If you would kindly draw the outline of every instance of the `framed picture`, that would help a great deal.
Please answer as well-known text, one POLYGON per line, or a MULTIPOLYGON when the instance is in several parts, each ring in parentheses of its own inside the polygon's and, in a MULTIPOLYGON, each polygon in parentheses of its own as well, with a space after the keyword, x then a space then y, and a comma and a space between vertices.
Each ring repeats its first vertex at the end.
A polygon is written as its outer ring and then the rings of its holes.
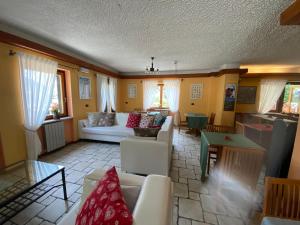
POLYGON ((234 111, 236 98, 236 84, 232 84, 228 83, 225 87, 225 94, 224 107, 224 111, 234 111))
POLYGON ((137 85, 135 84, 128 84, 128 98, 136 98, 137 94, 137 85))
POLYGON ((203 84, 201 83, 199 84, 192 84, 191 87, 191 97, 190 97, 192 100, 199 99, 202 97, 203 88, 203 84))
POLYGON ((240 86, 238 89, 237 99, 237 103, 244 104, 254 104, 256 103, 256 99, 257 87, 255 86, 240 86))
POLYGON ((79 78, 79 91, 80 99, 91 99, 91 79, 89 77, 81 76, 79 78))

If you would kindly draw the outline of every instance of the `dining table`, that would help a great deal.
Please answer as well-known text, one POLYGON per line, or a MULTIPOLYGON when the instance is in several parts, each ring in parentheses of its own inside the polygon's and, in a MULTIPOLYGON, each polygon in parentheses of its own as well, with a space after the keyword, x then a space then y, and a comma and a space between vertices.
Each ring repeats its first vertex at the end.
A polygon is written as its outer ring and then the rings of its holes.
POLYGON ((187 119, 188 128, 193 129, 197 129, 202 130, 207 124, 208 120, 208 116, 204 114, 200 113, 186 113, 185 115, 187 119))
POLYGON ((208 150, 209 146, 222 147, 227 146, 231 147, 246 148, 256 149, 258 150, 265 151, 265 149, 261 146, 257 144, 243 135, 242 134, 226 133, 212 132, 202 131, 201 134, 200 162, 201 172, 201 180, 204 180, 205 178, 207 166, 208 156, 208 150))

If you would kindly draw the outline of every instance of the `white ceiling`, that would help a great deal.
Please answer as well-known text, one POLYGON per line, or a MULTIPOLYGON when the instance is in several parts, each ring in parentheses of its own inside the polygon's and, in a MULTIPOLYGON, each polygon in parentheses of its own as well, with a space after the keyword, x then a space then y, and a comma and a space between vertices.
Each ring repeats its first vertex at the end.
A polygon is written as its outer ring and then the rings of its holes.
POLYGON ((279 26, 279 14, 293 2, 292 0, 134 0, 0 0, 0 29, 14 31, 32 37, 37 40, 65 52, 71 52, 75 55, 106 66, 122 73, 135 73, 141 71, 150 64, 150 57, 155 55, 155 66, 159 66, 162 71, 174 71, 174 60, 178 61, 178 70, 191 71, 215 69, 225 64, 264 64, 296 66, 300 64, 300 26, 279 26))

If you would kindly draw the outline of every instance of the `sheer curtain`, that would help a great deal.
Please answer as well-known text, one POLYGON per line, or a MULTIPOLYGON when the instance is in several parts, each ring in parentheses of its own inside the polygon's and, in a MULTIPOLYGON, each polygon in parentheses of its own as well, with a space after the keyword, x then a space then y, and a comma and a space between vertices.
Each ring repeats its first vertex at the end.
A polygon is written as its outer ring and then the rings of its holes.
POLYGON ((285 87, 287 81, 286 80, 266 79, 262 79, 260 83, 260 96, 259 101, 258 112, 264 114, 270 111, 272 108, 276 103, 285 87))
POLYGON ((53 93, 54 85, 56 77, 58 65, 57 62, 42 58, 21 53, 18 54, 19 58, 19 62, 21 82, 22 101, 23 103, 25 133, 26 139, 27 151, 28 159, 36 160, 41 152, 42 146, 38 135, 36 131, 42 124, 47 114, 50 104, 53 93))
POLYGON ((170 108, 171 112, 175 113, 175 116, 174 121, 175 125, 178 125, 178 117, 179 105, 180 87, 180 80, 178 79, 174 80, 165 80, 163 81, 164 85, 163 90, 170 108))
POLYGON ((117 88, 117 79, 115 78, 109 78, 109 93, 110 105, 109 109, 111 109, 115 111, 116 111, 116 104, 117 88))
POLYGON ((106 108, 109 104, 109 92, 108 81, 108 77, 100 74, 97 74, 97 97, 98 111, 100 112, 104 112, 106 108))
POLYGON ((158 85, 157 81, 153 80, 144 80, 143 83, 143 106, 144 110, 146 110, 150 108, 153 103, 155 99, 155 95, 158 89, 158 85))

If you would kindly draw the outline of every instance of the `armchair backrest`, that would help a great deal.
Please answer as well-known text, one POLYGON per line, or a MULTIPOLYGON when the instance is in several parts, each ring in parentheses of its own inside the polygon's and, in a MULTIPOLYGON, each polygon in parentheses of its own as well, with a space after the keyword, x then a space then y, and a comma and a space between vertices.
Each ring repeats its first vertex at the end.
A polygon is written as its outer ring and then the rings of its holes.
POLYGON ((265 177, 265 190, 264 201, 263 216, 267 216, 283 218, 290 219, 300 220, 300 180, 289 179, 281 178, 265 177))

